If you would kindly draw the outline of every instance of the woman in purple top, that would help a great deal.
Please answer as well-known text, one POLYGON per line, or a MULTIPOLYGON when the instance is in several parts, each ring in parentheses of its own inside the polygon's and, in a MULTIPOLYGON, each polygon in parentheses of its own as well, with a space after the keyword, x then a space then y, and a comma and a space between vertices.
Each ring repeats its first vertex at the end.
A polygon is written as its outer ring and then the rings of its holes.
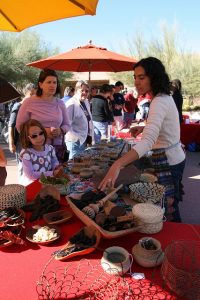
POLYGON ((22 147, 22 150, 20 154, 20 160, 22 161, 23 173, 22 178, 23 176, 23 185, 26 185, 41 177, 42 172, 46 176, 52 176, 57 174, 61 167, 58 161, 56 156, 54 147, 52 145, 46 144, 47 134, 44 128, 41 123, 33 119, 28 120, 28 121, 21 125, 20 130, 20 139, 22 147))
POLYGON ((60 87, 57 75, 55 71, 47 69, 41 71, 38 81, 38 85, 36 95, 26 99, 21 106, 17 117, 16 126, 17 130, 20 131, 20 126, 25 122, 30 119, 34 119, 39 121, 43 126, 47 134, 47 143, 57 145, 62 144, 62 135, 66 133, 69 129, 67 111, 64 102, 55 96, 60 93, 60 87))

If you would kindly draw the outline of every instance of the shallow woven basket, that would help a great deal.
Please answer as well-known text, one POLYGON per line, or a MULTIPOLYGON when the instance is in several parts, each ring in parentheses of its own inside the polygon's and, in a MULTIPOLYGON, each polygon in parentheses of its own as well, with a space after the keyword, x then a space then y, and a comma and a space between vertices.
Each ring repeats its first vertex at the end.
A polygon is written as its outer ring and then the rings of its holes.
POLYGON ((180 241, 174 241, 168 245, 165 251, 165 255, 162 266, 161 271, 162 276, 164 281, 172 291, 173 291, 179 296, 184 297, 184 299, 195 300, 200 300, 200 241, 178 240, 180 241))
POLYGON ((9 184, 11 185, 7 185, 0 187, 0 209, 4 209, 8 207, 13 207, 20 208, 25 205, 26 201, 26 190, 24 186, 23 185, 15 184, 9 184))
POLYGON ((142 233, 152 234, 161 231, 163 227, 163 220, 164 210, 160 207, 156 205, 149 203, 140 203, 133 206, 132 212, 134 216, 138 221, 138 231, 142 233))
POLYGON ((140 182, 132 184, 129 187, 131 192, 130 193, 130 197, 136 201, 142 203, 146 203, 146 202, 155 204, 159 203, 161 204, 163 200, 165 192, 165 187, 157 183, 149 182, 140 182))

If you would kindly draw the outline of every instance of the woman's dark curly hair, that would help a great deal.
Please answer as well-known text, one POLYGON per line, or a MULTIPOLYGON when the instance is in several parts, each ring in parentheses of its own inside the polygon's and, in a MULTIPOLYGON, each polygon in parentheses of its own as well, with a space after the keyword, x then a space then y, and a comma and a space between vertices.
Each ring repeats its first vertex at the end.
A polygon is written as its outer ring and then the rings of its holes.
POLYGON ((167 74, 164 66, 160 60, 154 57, 150 57, 142 59, 134 65, 133 70, 140 66, 145 70, 145 74, 150 78, 151 87, 153 95, 155 96, 160 93, 162 93, 170 95, 170 82, 168 74, 167 74))
POLYGON ((37 96, 41 96, 43 92, 39 85, 39 82, 43 83, 48 76, 51 76, 56 77, 57 81, 57 87, 56 92, 54 96, 58 94, 60 94, 61 89, 60 88, 60 84, 59 82, 57 73, 53 70, 47 69, 45 69, 41 71, 39 76, 37 89, 36 94, 37 96))

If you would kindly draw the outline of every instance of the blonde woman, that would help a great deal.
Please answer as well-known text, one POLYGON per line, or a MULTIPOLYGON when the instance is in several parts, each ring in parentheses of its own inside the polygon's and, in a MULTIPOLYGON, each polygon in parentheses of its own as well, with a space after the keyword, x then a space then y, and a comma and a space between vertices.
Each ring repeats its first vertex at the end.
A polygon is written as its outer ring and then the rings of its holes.
POLYGON ((75 87, 75 93, 73 97, 67 101, 66 105, 69 121, 69 130, 65 136, 65 140, 67 148, 70 152, 69 158, 72 158, 80 153, 85 150, 87 145, 92 143, 94 133, 93 132, 92 115, 91 117, 90 105, 88 99, 89 92, 89 88, 86 82, 82 81, 78 81, 75 87))

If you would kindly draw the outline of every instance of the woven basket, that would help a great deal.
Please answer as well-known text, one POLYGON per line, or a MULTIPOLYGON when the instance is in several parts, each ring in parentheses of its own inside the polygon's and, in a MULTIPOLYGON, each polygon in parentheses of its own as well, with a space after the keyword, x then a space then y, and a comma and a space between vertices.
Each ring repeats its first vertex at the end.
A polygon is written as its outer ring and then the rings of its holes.
POLYGON ((156 205, 148 203, 141 203, 134 206, 133 207, 132 212, 134 216, 138 221, 138 231, 142 233, 151 234, 156 233, 162 230, 163 226, 163 218, 164 212, 162 208, 156 205))
POLYGON ((148 250, 143 248, 139 243, 135 245, 132 249, 132 253, 135 260, 138 264, 144 267, 154 267, 159 265, 162 263, 164 256, 164 254, 161 248, 160 242, 157 240, 152 238, 150 238, 154 240, 154 243, 157 243, 158 247, 156 250, 148 250))
POLYGON ((179 296, 184 297, 184 299, 195 300, 200 300, 200 241, 178 240, 180 241, 174 241, 170 244, 169 244, 165 250, 165 255, 161 270, 161 273, 165 282, 171 290, 175 292, 179 296))
POLYGON ((26 201, 26 190, 24 186, 17 184, 9 184, 11 185, 7 185, 0 187, 0 209, 4 209, 8 207, 13 207, 20 208, 25 205, 26 201))
POLYGON ((155 204, 159 203, 161 204, 163 200, 165 192, 165 187, 157 183, 147 182, 140 182, 132 184, 129 187, 131 192, 130 193, 130 197, 136 201, 142 203, 146 203, 146 202, 155 204))

